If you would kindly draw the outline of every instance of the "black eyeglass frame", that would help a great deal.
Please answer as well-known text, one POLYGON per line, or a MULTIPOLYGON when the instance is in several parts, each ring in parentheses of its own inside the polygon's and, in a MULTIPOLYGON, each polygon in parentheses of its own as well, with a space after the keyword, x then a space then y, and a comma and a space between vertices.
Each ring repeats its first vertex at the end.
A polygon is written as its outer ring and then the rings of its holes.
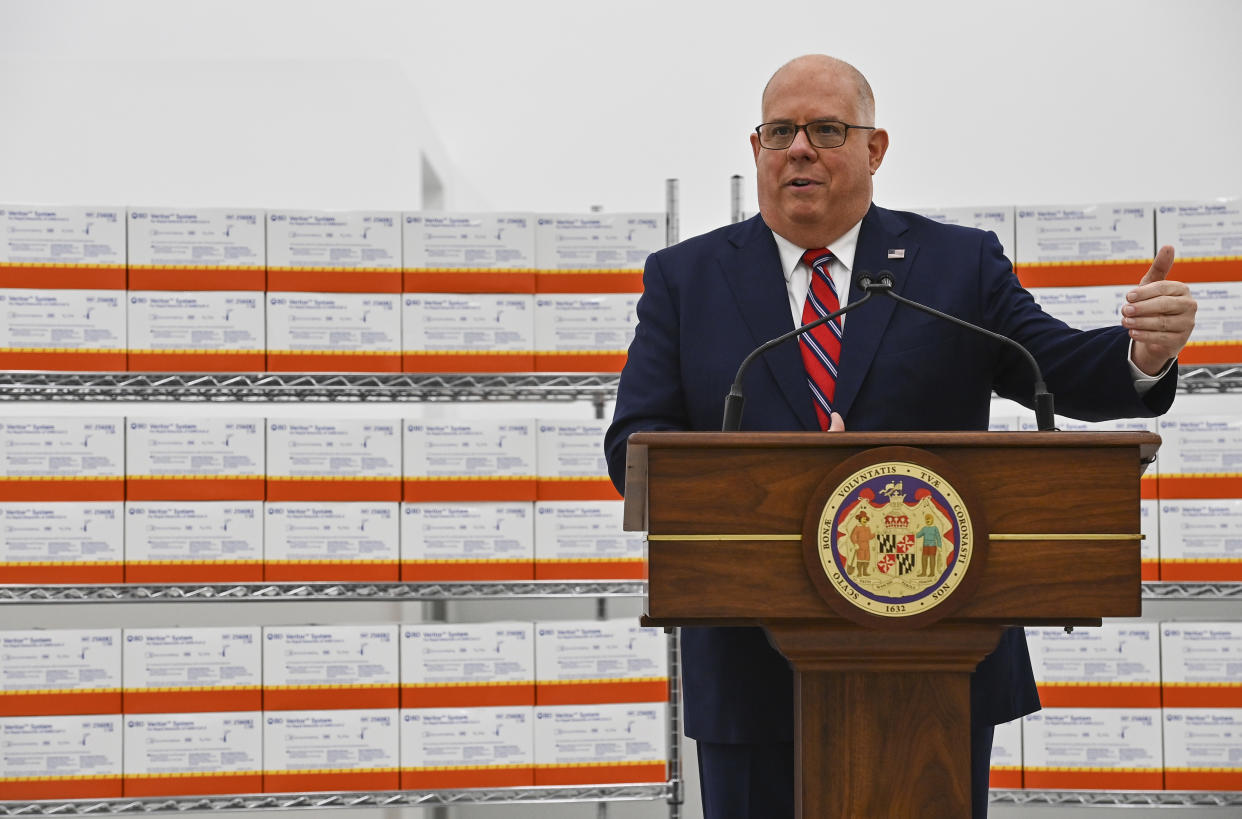
POLYGON ((777 121, 761 123, 754 129, 761 147, 768 150, 785 150, 792 146, 797 137, 798 131, 804 132, 809 143, 816 148, 825 149, 831 149, 844 145, 848 137, 848 131, 852 129, 863 130, 876 130, 876 126, 868 126, 856 125, 833 119, 818 119, 799 125, 794 123, 777 121), (808 129, 812 126, 824 123, 832 123, 843 126, 843 134, 840 142, 830 145, 818 145, 808 129), (762 131, 765 126, 778 126, 792 127, 794 131, 787 145, 778 148, 765 145, 762 131))

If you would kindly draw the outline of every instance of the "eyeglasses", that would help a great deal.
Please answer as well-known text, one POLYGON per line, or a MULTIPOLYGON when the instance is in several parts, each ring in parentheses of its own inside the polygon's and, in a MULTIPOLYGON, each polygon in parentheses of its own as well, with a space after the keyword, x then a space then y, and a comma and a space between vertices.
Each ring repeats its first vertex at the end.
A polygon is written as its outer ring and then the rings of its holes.
POLYGON ((803 125, 784 122, 774 122, 764 123, 754 128, 761 146, 766 149, 777 150, 786 149, 792 145, 799 131, 805 131, 808 140, 812 146, 819 148, 834 148, 845 144, 849 129, 875 130, 874 126, 853 125, 830 119, 812 121, 803 125))

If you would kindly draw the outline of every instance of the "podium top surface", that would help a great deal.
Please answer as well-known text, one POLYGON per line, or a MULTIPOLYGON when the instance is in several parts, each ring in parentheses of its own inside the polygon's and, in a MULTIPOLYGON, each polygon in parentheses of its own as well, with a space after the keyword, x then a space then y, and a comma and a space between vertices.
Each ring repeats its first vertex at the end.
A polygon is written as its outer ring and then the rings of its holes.
POLYGON ((629 445, 661 448, 730 447, 762 448, 779 447, 798 447, 815 448, 891 446, 934 447, 948 446, 961 447, 1125 447, 1140 446, 1140 458, 1145 460, 1154 455, 1162 440, 1156 433, 1139 431, 1008 432, 1004 431, 970 432, 893 431, 877 432, 790 432, 646 431, 632 434, 628 439, 629 445))

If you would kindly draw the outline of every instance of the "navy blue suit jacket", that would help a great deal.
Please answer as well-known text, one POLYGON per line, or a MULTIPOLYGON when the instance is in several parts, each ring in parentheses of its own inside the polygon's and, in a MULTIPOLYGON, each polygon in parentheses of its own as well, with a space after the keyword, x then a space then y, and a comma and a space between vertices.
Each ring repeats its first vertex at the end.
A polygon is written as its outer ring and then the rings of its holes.
MULTIPOLYGON (((626 438, 638 430, 719 430, 723 403, 739 363, 756 346, 793 328, 786 287, 774 238, 759 216, 653 253, 647 261, 636 332, 621 379, 613 422, 604 443, 613 482, 623 491, 626 438)), ((1164 412, 1172 402, 1177 376, 1172 372, 1142 399, 1136 394, 1127 362, 1128 337, 1120 327, 1080 333, 1043 312, 1019 284, 993 233, 936 223, 916 215, 872 206, 861 224, 853 271, 892 271, 896 292, 1021 341, 1036 355, 1060 414, 1085 420, 1151 416, 1164 412)), ((846 318, 835 404, 849 430, 986 430, 992 391, 1030 405, 1034 379, 1024 360, 997 342, 878 296, 846 318)), ((682 643, 687 735, 709 742, 785 741, 793 738, 792 679, 789 667, 758 628, 683 629, 682 643)), ((747 372, 743 430, 818 430, 798 344, 788 343, 770 351, 747 372)), ((972 678, 972 718, 996 725, 1039 708, 1023 632, 1010 630, 972 678)), ((862 294, 851 284, 850 302, 862 294)))

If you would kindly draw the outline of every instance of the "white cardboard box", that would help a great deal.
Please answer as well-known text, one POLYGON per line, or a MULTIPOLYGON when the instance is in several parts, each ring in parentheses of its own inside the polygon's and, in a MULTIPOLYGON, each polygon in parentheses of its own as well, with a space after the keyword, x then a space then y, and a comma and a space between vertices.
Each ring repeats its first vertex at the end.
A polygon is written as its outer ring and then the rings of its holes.
POLYGON ((408 580, 533 579, 534 542, 533 505, 529 502, 507 503, 442 503, 403 503, 401 511, 401 553, 403 577, 408 580))
POLYGON ((125 452, 123 423, 120 417, 64 417, 46 416, 41 418, 9 417, 0 422, 0 476, 11 478, 27 478, 31 477, 73 479, 114 478, 123 479, 125 475, 125 452))
POLYGON ((995 788, 1022 788, 1022 719, 1016 719, 1006 723, 995 726, 992 746, 990 766, 990 787, 995 788))
POLYGON ((603 439, 609 423, 603 420, 577 420, 543 419, 537 422, 537 455, 538 473, 540 477, 571 478, 608 478, 608 468, 603 449, 603 439))
POLYGON ((237 361, 239 370, 247 362, 246 355, 260 357, 266 354, 265 308, 262 293, 253 291, 177 291, 131 290, 127 295, 128 348, 131 355, 143 353, 186 353, 185 361, 192 362, 197 356, 205 361, 213 360, 203 354, 232 354, 227 357, 221 356, 222 361, 237 361))
POLYGON ((641 578, 645 576, 646 543, 643 533, 623 531, 623 501, 540 501, 535 504, 535 556, 536 576, 559 577, 608 577, 641 578))
POLYGON ((667 643, 661 630, 641 627, 632 619, 600 621, 549 621, 537 623, 535 632, 536 702, 541 705, 581 703, 659 701, 668 699, 667 684, 668 670, 667 643))
POLYGON ((525 213, 466 213, 430 211, 404 214, 403 250, 405 267, 460 271, 464 272, 479 269, 512 268, 533 268, 535 264, 535 239, 533 215, 525 213))
POLYGON ((0 714, 11 715, 94 713, 119 713, 121 706, 122 667, 121 630, 114 628, 98 629, 0 630, 0 714))
POLYGON ((1157 708, 1047 708, 1024 718, 1023 731, 1024 788, 1109 790, 1116 789, 1159 790, 1163 788, 1162 765, 1161 709, 1157 708))
MULTIPOLYGON (((265 478, 264 439, 264 419, 260 417, 152 417, 130 416, 127 420, 126 457, 128 478, 163 478, 176 481, 190 479, 197 481, 206 478, 235 478, 258 480, 265 478)), ((262 500, 261 496, 246 499, 262 500)))
POLYGON ((265 792, 362 790, 394 790, 398 787, 400 735, 398 709, 271 711, 264 714, 264 788, 265 792))
POLYGON ((1154 206, 1146 203, 1111 203, 1107 204, 1055 205, 1018 208, 1016 227, 1016 261, 1030 263, 1134 260, 1150 261, 1154 254, 1154 206))
POLYGON ((666 777, 668 749, 667 703, 641 703, 544 707, 536 706, 534 719, 535 785, 551 785, 619 782, 664 781, 666 777))
POLYGON ((122 369, 127 342, 126 293, 122 290, 86 289, 44 289, 13 288, 0 290, 0 351, 7 354, 5 365, 12 368, 42 369, 36 354, 56 353, 66 362, 60 369, 70 369, 72 364, 82 364, 79 368, 102 369, 122 369), (89 365, 98 358, 101 366, 89 365), (114 364, 118 359, 123 363, 119 367, 114 364))
POLYGON ((122 716, 98 715, 0 717, 0 792, 8 799, 60 799, 118 797, 122 791, 122 716))
POLYGON ((534 705, 535 665, 533 624, 522 622, 486 622, 469 624, 437 624, 403 625, 401 631, 402 708, 534 705))
POLYGON ((331 420, 292 418, 269 418, 267 424, 267 501, 399 501, 402 460, 400 421, 393 419, 331 420))
POLYGON ((1242 622, 1167 622, 1161 624, 1162 674, 1165 706, 1189 708, 1204 707, 1238 707, 1242 702, 1242 622))
POLYGON ((261 790, 263 756, 262 713, 256 712, 209 713, 127 714, 124 719, 124 767, 126 796, 213 793, 255 793, 261 790))
POLYGON ((916 212, 934 221, 944 224, 960 225, 990 231, 996 234, 1007 257, 1013 259, 1015 246, 1016 219, 1014 206, 992 206, 962 207, 921 208, 916 212))
POLYGON ((1156 212, 1156 245, 1172 244, 1176 249, 1178 278, 1190 283, 1191 293, 1199 303, 1191 343, 1179 358, 1184 363, 1202 363, 1239 360, 1242 355, 1242 324, 1236 318, 1242 314, 1242 201, 1235 198, 1207 201, 1160 204, 1156 212))
POLYGON ((642 268, 648 255, 666 245, 665 215, 657 213, 602 213, 598 214, 540 214, 537 219, 536 236, 536 267, 548 270, 619 268, 642 268))
POLYGON ((544 293, 535 297, 535 353, 581 354, 586 353, 620 354, 627 350, 632 340, 637 322, 636 307, 639 296, 633 293, 606 293, 550 294, 544 293))
POLYGON ((263 503, 258 501, 134 501, 126 503, 125 530, 125 553, 127 563, 193 564, 227 562, 241 562, 261 565, 263 558, 263 503))
POLYGON ((401 760, 403 789, 453 789, 471 787, 515 787, 533 784, 534 747, 533 730, 533 713, 531 707, 471 707, 467 708, 422 708, 401 710, 401 760))
POLYGON ((1170 414, 1159 419, 1158 427, 1163 443, 1160 454, 1161 477, 1200 475, 1204 473, 1234 475, 1242 474, 1242 415, 1192 415, 1170 414))
POLYGON ((144 628, 124 630, 124 709, 127 714, 145 713, 253 711, 261 708, 262 650, 259 626, 234 626, 228 627, 144 628))
POLYGON ((325 569, 334 564, 365 564, 396 579, 400 553, 398 503, 334 502, 270 502, 265 507, 265 556, 270 576, 274 567, 286 564, 291 572, 298 566, 304 567, 318 565, 325 569))
POLYGON ((339 708, 396 708, 398 703, 399 668, 398 625, 324 625, 320 626, 267 626, 263 628, 264 710, 313 710, 339 708))
POLYGON ((406 420, 404 426, 405 502, 458 501, 533 501, 535 497, 536 465, 536 439, 534 421, 518 419, 501 421, 465 418, 449 421, 406 420))
POLYGON ((295 370, 347 371, 365 366, 367 370, 383 368, 398 371, 401 352, 401 296, 396 293, 313 293, 269 291, 266 298, 267 345, 270 369, 295 370), (391 367, 383 366, 384 361, 391 362, 391 367))
MULTIPOLYGON (((120 283, 124 281, 123 273, 127 262, 124 209, 112 207, 49 205, 0 205, 0 265, 22 265, 57 267, 74 266, 120 270, 120 283)), ((56 286, 53 282, 36 286, 56 286)))
POLYGON ((1114 707, 1125 708, 1160 707, 1160 631, 1155 623, 1129 622, 1122 624, 1109 622, 1098 627, 1076 628, 1070 633, 1056 627, 1025 629, 1035 677, 1040 690, 1040 699, 1045 707, 1114 707))
POLYGON ((128 215, 128 256, 132 277, 136 268, 153 267, 193 270, 216 268, 224 275, 239 269, 265 271, 266 265, 264 211, 251 209, 153 207, 149 208, 130 208, 128 215))
POLYGON ((50 501, 46 502, 0 502, 0 564, 12 583, 20 578, 49 583, 84 582, 105 576, 95 572, 111 567, 113 581, 120 582, 124 555, 124 504, 120 501, 68 503, 50 501))
POLYGON ((1169 790, 1197 790, 1234 791, 1242 789, 1242 708, 1164 708, 1163 716, 1165 788, 1169 790))
POLYGON ((451 371, 496 369, 507 362, 512 363, 511 371, 531 369, 534 344, 534 296, 521 294, 455 293, 416 292, 402 296, 402 335, 407 371, 451 371), (481 363, 476 368, 471 362, 478 357, 481 363))
POLYGON ((267 219, 267 258, 269 268, 349 268, 366 270, 381 269, 399 270, 401 265, 401 231, 399 214, 392 212, 370 211, 317 211, 284 209, 269 211, 267 219))

